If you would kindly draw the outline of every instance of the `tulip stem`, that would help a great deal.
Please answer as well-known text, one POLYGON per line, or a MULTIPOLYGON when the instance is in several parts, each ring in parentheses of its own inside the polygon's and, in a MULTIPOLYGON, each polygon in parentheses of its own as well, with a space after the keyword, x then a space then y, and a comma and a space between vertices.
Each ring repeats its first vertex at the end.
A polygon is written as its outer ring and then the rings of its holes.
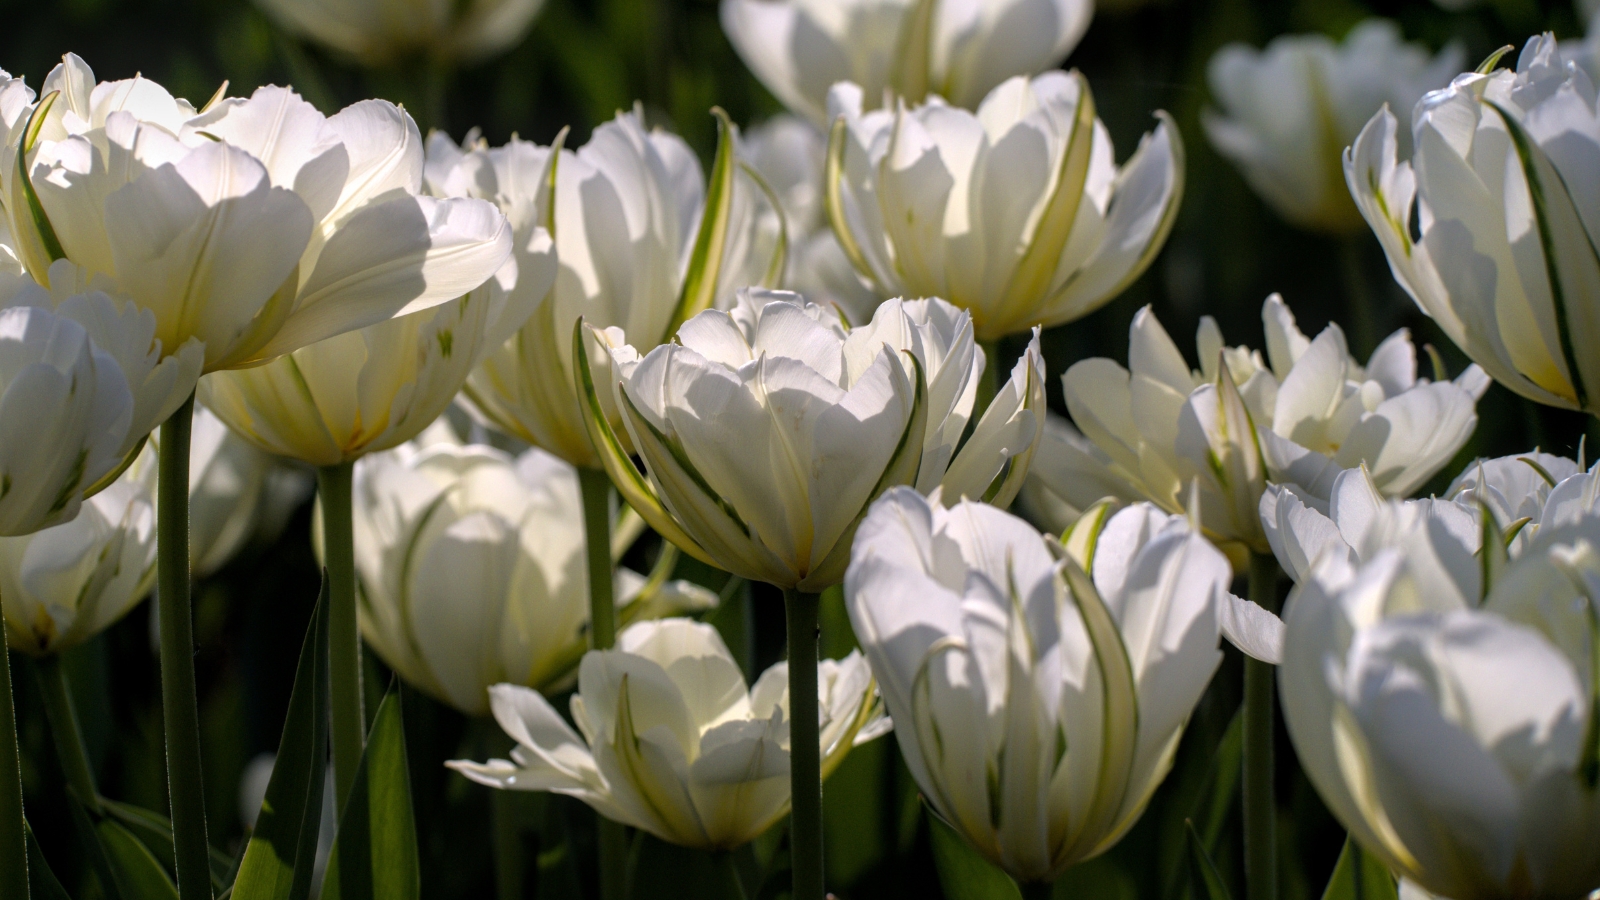
MULTIPOLYGON (((1274 665, 1246 657, 1244 678, 1244 740, 1242 792, 1247 900, 1277 900, 1277 872, 1274 785, 1274 665)), ((1274 555, 1251 552, 1248 580, 1248 599, 1270 612, 1276 612, 1278 567, 1274 555)))
POLYGON ((361 647, 358 625, 352 515, 353 463, 347 462, 318 469, 318 484, 323 530, 324 557, 330 602, 328 623, 330 692, 330 731, 334 772, 336 816, 341 816, 353 786, 363 751, 366 727, 362 690, 361 647))
POLYGON ((793 882, 791 900, 824 900, 823 836, 818 697, 819 595, 786 588, 784 595, 787 620, 789 697, 791 717, 791 783, 792 799, 790 845, 793 882))
POLYGON ((491 812, 494 834, 494 861, 498 900, 520 900, 524 892, 524 858, 521 845, 521 834, 514 804, 518 798, 509 791, 491 791, 491 812))
POLYGON ((189 463, 194 400, 193 395, 160 427, 157 506, 159 647, 165 744, 176 878, 180 900, 208 900, 212 897, 202 775, 191 600, 189 512, 189 463))
POLYGON ((1366 242, 1371 239, 1364 228, 1359 234, 1342 238, 1339 242, 1340 260, 1350 316, 1350 348, 1355 356, 1364 360, 1376 348, 1377 328, 1372 291, 1366 275, 1364 261, 1366 242))
POLYGON ((99 813, 99 802, 93 773, 84 744, 78 718, 72 698, 66 672, 57 653, 35 660, 35 668, 53 741, 68 786, 92 812, 99 813))
MULTIPOLYGON (((616 626, 614 587, 614 567, 611 552, 611 482, 604 470, 579 467, 578 474, 584 517, 590 608, 590 647, 599 650, 611 649, 615 644, 616 626)), ((628 842, 625 826, 600 815, 598 823, 599 879, 602 900, 621 900, 625 897, 628 842)))
POLYGON ((1050 882, 1026 882, 1018 885, 1022 900, 1051 900, 1054 895, 1054 885, 1050 882))
POLYGON ((726 900, 747 900, 747 895, 740 875, 736 858, 732 852, 722 851, 714 854, 715 864, 723 881, 723 890, 719 895, 726 900))
POLYGON ((980 345, 985 357, 985 366, 978 385, 975 401, 970 421, 975 424, 980 421, 997 394, 1000 374, 999 369, 999 339, 988 341, 983 341, 980 345))
POLYGON ((17 742, 8 649, 0 644, 0 730, 0 896, 27 899, 29 895, 26 832, 24 818, 20 758, 17 742))

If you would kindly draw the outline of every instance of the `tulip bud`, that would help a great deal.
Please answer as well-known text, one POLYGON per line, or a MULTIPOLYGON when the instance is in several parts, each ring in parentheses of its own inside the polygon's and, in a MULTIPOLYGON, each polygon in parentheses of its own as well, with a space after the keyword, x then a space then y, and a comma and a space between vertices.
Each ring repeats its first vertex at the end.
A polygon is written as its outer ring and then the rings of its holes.
POLYGON ((1463 51, 1453 44, 1431 58, 1422 46, 1403 43, 1396 23, 1375 17, 1355 26, 1340 45, 1321 35, 1284 35, 1276 38, 1262 51, 1234 42, 1217 51, 1208 65, 1208 83, 1222 111, 1206 110, 1201 118, 1211 144, 1237 167, 1254 190, 1283 218, 1301 227, 1337 234, 1357 232, 1363 224, 1344 182, 1339 158, 1365 122, 1386 103, 1409 110, 1427 91, 1444 86, 1462 66, 1463 51))
POLYGON ((1094 11, 1090 0, 1004 0, 981 3, 942 3, 931 0, 853 0, 820 4, 792 0, 722 0, 720 20, 731 43, 755 76, 793 113, 825 126, 828 88, 846 80, 861 85, 873 104, 889 90, 915 103, 934 93, 961 107, 974 108, 995 85, 1014 75, 1028 76, 1057 67, 1084 35, 1094 11))
POLYGON ((426 54, 433 65, 481 62, 510 50, 522 41, 544 4, 544 0, 475 0, 467 4, 454 0, 343 0, 331 3, 324 0, 257 0, 257 5, 285 29, 373 68, 394 65, 411 55, 426 54))
POLYGON ((989 93, 974 115, 935 98, 920 106, 864 112, 865 91, 855 84, 838 84, 829 95, 834 120, 825 186, 829 217, 836 236, 858 271, 884 296, 939 296, 972 313, 979 341, 1080 319, 1120 293, 1149 266, 1171 230, 1182 191, 1183 149, 1176 129, 1167 115, 1119 170, 1085 78, 1075 71, 1006 80, 989 93))
POLYGON ((987 858, 1021 881, 1050 881, 1073 864, 1107 851, 1132 827, 1170 766, 1184 726, 1218 663, 1219 607, 1228 603, 1229 562, 1184 520, 1140 503, 1109 517, 1101 506, 1061 546, 1000 509, 967 501, 946 509, 903 487, 879 499, 858 532, 844 590, 852 624, 884 694, 905 762, 932 808, 987 858))
POLYGON ((1596 728, 1596 591, 1600 584, 1600 518, 1588 516, 1569 526, 1543 531, 1483 586, 1483 596, 1461 596, 1448 579, 1437 578, 1428 546, 1437 530, 1414 523, 1415 540, 1386 547, 1358 565, 1326 556, 1290 595, 1280 684, 1285 719, 1301 765, 1326 804, 1359 843, 1397 874, 1442 897, 1584 897, 1600 880, 1600 857, 1591 851, 1600 836, 1600 742, 1596 728))
MULTIPOLYGON (((487 446, 461 444, 431 435, 425 446, 406 444, 391 452, 364 457, 355 467, 353 512, 356 565, 361 579, 360 625, 367 641, 405 680, 467 714, 482 715, 490 709, 489 687, 503 681, 552 692, 570 684, 572 672, 586 648, 589 609, 580 494, 575 473, 565 462, 534 448, 516 459, 487 446)), ((699 586, 667 579, 676 553, 669 551, 649 581, 627 569, 617 569, 618 618, 621 622, 710 608, 717 597, 699 586)))
MULTIPOLYGON (((605 448, 607 470, 627 502, 664 536, 698 558, 746 578, 815 593, 841 580, 849 557, 851 536, 871 501, 890 486, 906 484, 956 500, 967 495, 1006 504, 1016 495, 1039 438, 1044 397, 1037 335, 964 444, 986 358, 973 340, 971 318, 941 300, 889 301, 879 307, 871 323, 847 332, 837 313, 794 294, 747 290, 732 313, 708 310, 683 325, 674 343, 659 346, 641 359, 631 346, 613 350, 616 402, 650 478, 641 477, 607 424, 592 382, 586 417, 597 447, 605 448)), ((580 351, 579 376, 590 374, 580 351)))
MULTIPOLYGON (((461 760, 447 764, 477 783, 504 789, 549 791, 579 798, 605 817, 686 847, 727 851, 755 839, 788 813, 790 733, 787 663, 773 665, 748 689, 740 669, 714 628, 682 618, 635 624, 619 634, 616 650, 587 652, 580 669, 578 690, 571 703, 576 733, 541 694, 506 683, 489 690, 496 720, 517 743, 512 760, 494 759, 482 764, 461 760)), ((865 661, 854 652, 841 661, 824 660, 819 666, 820 747, 824 778, 838 766, 851 749, 890 730, 865 661)))
POLYGON ((1507 388, 1536 402, 1600 414, 1600 364, 1589 350, 1600 338, 1600 264, 1591 235, 1600 234, 1600 202, 1587 188, 1600 129, 1594 85, 1582 70, 1561 60, 1556 41, 1549 34, 1528 40, 1514 71, 1461 74, 1448 88, 1425 96, 1412 113, 1413 156, 1409 162, 1397 159, 1401 145, 1395 116, 1386 108, 1371 119, 1344 158, 1345 176, 1360 211, 1381 241, 1395 277, 1417 303, 1464 352, 1507 388))

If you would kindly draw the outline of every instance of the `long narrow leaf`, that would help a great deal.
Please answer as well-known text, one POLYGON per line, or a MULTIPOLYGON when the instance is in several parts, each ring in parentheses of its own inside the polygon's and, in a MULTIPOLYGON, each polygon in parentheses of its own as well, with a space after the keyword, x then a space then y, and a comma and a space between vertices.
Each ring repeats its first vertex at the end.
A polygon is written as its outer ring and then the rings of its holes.
POLYGON ((1395 879, 1382 863, 1362 849, 1358 843, 1348 837, 1323 895, 1323 900, 1397 900, 1398 892, 1395 879))
POLYGON ((57 879, 44 856, 30 825, 24 819, 24 826, 27 844, 29 885, 31 900, 70 900, 70 897, 57 879))
MULTIPOLYGON (((169 868, 174 857, 173 835, 169 819, 162 814, 143 808, 101 797, 98 801, 105 816, 116 820, 136 836, 169 868)), ((230 874, 234 868, 234 860, 213 846, 210 850, 211 881, 215 890, 220 892, 231 882, 230 874)))
POLYGON ((232 896, 238 900, 304 900, 309 894, 322 808, 322 797, 328 753, 329 680, 328 629, 328 583, 325 575, 321 591, 302 649, 276 761, 257 821, 234 883, 232 896))
POLYGON ((1195 897, 1199 900, 1231 900, 1231 896, 1219 873, 1202 843, 1191 821, 1186 820, 1185 825, 1191 885, 1195 897))
POLYGON ((90 868, 98 878, 107 900, 123 900, 123 893, 106 849, 84 802, 69 788, 69 811, 80 846, 90 868))
POLYGON ((393 687, 379 706, 334 845, 320 900, 420 900, 420 871, 400 698, 393 687))
POLYGON ((114 819, 106 818, 94 826, 122 896, 139 900, 178 900, 177 889, 167 871, 149 848, 130 831, 114 819))
POLYGON ((937 873, 945 895, 950 900, 1020 900, 1021 894, 1017 885, 1009 876, 980 854, 971 846, 925 802, 926 818, 929 824, 932 849, 937 873))

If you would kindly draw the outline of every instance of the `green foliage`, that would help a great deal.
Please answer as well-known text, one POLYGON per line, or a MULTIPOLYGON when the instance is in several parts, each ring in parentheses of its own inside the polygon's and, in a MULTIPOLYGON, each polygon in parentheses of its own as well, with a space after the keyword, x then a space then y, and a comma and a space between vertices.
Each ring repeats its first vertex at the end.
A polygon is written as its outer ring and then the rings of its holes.
POLYGON ((1022 900, 1017 884, 1008 875, 982 856, 930 807, 925 804, 926 816, 929 825, 934 857, 940 881, 948 900, 1022 900))
POLYGON ((321 896, 322 900, 418 900, 421 895, 418 851, 399 692, 392 688, 378 709, 348 803, 343 811, 321 896))
POLYGON ((1322 896, 1324 900, 1398 900, 1398 890, 1395 878, 1377 859, 1365 851, 1353 838, 1347 837, 1334 871, 1322 896))

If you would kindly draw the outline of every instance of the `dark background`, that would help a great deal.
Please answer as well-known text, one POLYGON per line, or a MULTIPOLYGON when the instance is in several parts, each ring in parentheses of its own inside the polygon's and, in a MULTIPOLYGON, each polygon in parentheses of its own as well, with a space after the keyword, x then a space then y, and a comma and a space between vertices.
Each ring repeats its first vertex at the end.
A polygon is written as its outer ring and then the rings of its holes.
MULTIPOLYGON (((291 83, 326 112, 371 95, 404 102, 424 128, 443 127, 458 139, 473 125, 498 144, 514 133, 544 143, 570 124, 572 147, 615 111, 642 99, 650 121, 680 132, 706 157, 714 145, 713 103, 751 125, 780 107, 744 69, 720 30, 714 0, 550 0, 524 42, 496 60, 445 74, 415 59, 368 72, 279 31, 247 0, 0 1, 0 66, 36 85, 66 50, 85 56, 101 80, 147 74, 180 95, 202 102, 227 78, 235 95, 265 83, 291 83)), ((1052 404, 1061 410, 1057 373, 1088 354, 1125 359, 1127 325, 1137 308, 1150 303, 1187 354, 1200 315, 1216 316, 1230 342, 1261 346, 1260 303, 1269 292, 1282 292, 1308 335, 1332 320, 1345 324, 1359 356, 1402 325, 1441 350, 1454 373, 1466 363, 1393 283, 1375 240, 1365 233, 1348 245, 1284 225, 1209 147, 1199 126, 1206 60, 1228 40, 1261 44, 1278 33, 1316 31, 1339 37, 1368 14, 1398 19, 1407 37, 1435 49, 1454 39, 1465 45, 1470 65, 1500 46, 1551 28, 1562 38, 1580 36, 1578 17, 1566 0, 1492 0, 1469 12, 1449 14, 1426 0, 1154 0, 1130 9, 1126 1, 1102 9, 1068 64, 1086 72, 1121 158, 1129 154, 1157 108, 1173 112, 1189 158, 1186 193, 1176 231, 1148 273, 1121 297, 1087 319, 1046 333, 1052 404), (1372 297, 1374 325, 1352 330, 1348 299, 1358 290, 1372 297)), ((307 504, 273 547, 256 546, 196 590, 196 631, 212 842, 231 853, 242 839, 237 786, 245 763, 276 745, 298 651, 316 589, 307 504)), ((407 691, 405 711, 427 898, 495 896, 492 820, 511 821, 525 896, 566 897, 593 890, 592 815, 574 800, 492 793, 444 770, 442 760, 504 751, 499 731, 407 691)), ((829 884, 844 897, 938 897, 924 821, 891 737, 856 751, 829 784, 829 884)), ((66 655, 104 793, 151 809, 164 809, 158 678, 147 603, 97 640, 66 655)), ((1172 897, 1182 849, 1182 821, 1211 772, 1212 751, 1239 701, 1238 657, 1231 650, 1186 739, 1173 774, 1136 830, 1114 851, 1063 878, 1057 897, 1172 897)), ((80 873, 60 777, 28 663, 14 656, 28 808, 52 864, 74 896, 92 896, 94 885, 80 873)), ((1279 736, 1285 900, 1318 896, 1344 836, 1293 764, 1291 748, 1279 736)), ((1543 449, 1572 455, 1587 419, 1534 406, 1495 386, 1481 403, 1478 434, 1447 473, 1474 456, 1543 449)), ((717 614, 732 643, 762 668, 782 651, 782 616, 777 597, 759 592, 717 614)), ((703 860, 648 839, 639 843, 637 897, 681 896, 703 860)), ((825 651, 840 656, 852 642, 836 597, 825 621, 825 651)), ((1238 893, 1237 811, 1225 829, 1219 863, 1238 893)), ((369 658, 368 689, 376 695, 390 676, 369 658)), ((781 887, 781 851, 770 866, 763 896, 781 887)), ((762 859, 779 843, 775 834, 761 844, 762 859)))

